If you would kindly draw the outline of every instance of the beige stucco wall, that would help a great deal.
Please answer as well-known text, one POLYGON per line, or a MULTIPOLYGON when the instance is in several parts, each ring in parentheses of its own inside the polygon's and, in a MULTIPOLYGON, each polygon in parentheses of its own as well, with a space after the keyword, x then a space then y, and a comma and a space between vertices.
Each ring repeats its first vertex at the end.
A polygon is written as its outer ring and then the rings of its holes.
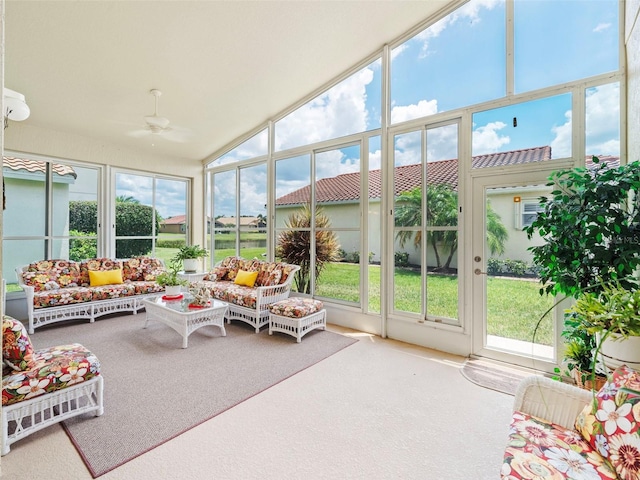
POLYGON ((628 160, 633 161, 640 160, 640 0, 626 0, 625 9, 625 36, 627 63, 627 142, 628 160))

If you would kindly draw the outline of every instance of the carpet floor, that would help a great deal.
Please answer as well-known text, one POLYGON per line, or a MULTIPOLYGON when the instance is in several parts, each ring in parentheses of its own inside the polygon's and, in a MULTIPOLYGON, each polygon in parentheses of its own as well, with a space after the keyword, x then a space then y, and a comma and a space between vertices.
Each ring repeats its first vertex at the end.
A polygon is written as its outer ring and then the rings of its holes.
POLYGON ((515 395, 516 390, 520 381, 533 374, 522 370, 501 365, 497 363, 481 359, 472 358, 467 360, 461 370, 462 375, 468 380, 480 386, 511 395, 515 395))
POLYGON ((358 341, 333 332, 316 330, 308 333, 299 344, 291 336, 275 333, 271 337, 265 328, 257 335, 250 326, 237 322, 225 325, 227 336, 222 338, 218 327, 203 327, 190 335, 188 349, 181 349, 182 337, 167 326, 152 321, 144 330, 145 313, 101 319, 92 324, 86 322, 41 328, 31 338, 37 348, 79 342, 92 351, 101 361, 104 380, 105 414, 99 417, 81 416, 64 422, 64 427, 94 478, 107 472, 156 447, 358 341))

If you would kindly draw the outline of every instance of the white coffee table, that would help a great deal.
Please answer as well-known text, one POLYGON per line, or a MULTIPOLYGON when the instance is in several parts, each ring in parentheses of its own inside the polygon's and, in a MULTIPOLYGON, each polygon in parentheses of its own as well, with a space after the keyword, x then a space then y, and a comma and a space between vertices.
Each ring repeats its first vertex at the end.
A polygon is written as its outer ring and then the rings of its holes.
POLYGON ((201 308, 196 308, 188 307, 194 299, 189 295, 184 293, 183 298, 175 300, 169 300, 165 299, 161 296, 153 297, 143 300, 146 311, 146 320, 143 328, 146 328, 150 320, 156 320, 170 327, 180 334, 183 338, 182 348, 187 348, 188 344, 188 336, 196 330, 207 325, 211 325, 219 327, 222 333, 222 336, 226 336, 226 331, 224 327, 224 320, 228 306, 226 303, 216 300, 211 300, 209 306, 201 308))

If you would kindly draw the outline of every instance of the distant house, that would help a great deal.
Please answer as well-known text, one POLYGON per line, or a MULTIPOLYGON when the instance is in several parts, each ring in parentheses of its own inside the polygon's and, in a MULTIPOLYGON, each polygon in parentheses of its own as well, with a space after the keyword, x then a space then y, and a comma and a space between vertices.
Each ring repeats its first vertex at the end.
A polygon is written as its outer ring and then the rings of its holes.
MULTIPOLYGON (((245 227, 251 229, 257 229, 266 227, 266 222, 262 218, 249 216, 239 216, 240 222, 240 226, 245 227)), ((215 228, 230 227, 237 227, 237 221, 236 217, 217 217, 215 223, 215 228)))
MULTIPOLYGON (((359 251, 360 237, 347 231, 339 232, 341 228, 353 227, 353 220, 360 217, 360 172, 355 172, 318 180, 315 185, 316 204, 320 205, 331 220, 332 227, 338 230, 341 247, 347 253, 359 251)), ((515 188, 494 189, 489 196, 492 209, 499 215, 509 234, 503 257, 513 260, 531 261, 528 252, 523 253, 521 245, 528 240, 522 228, 534 220, 539 210, 539 197, 548 193, 548 188, 542 185, 538 188, 519 189, 515 188)), ((551 160, 551 147, 544 146, 526 149, 483 155, 472 157, 472 168, 494 167, 546 161, 551 160)), ((380 260, 381 203, 382 181, 381 170, 371 170, 369 174, 368 196, 369 200, 369 250, 374 253, 373 260, 380 260)), ((311 198, 310 186, 306 186, 275 199, 276 227, 282 228, 288 216, 311 198)), ((457 192, 458 186, 458 158, 427 163, 429 185, 448 184, 457 192)), ((394 195, 413 190, 422 184, 422 164, 413 164, 396 167, 394 177, 394 195)), ((420 253, 410 242, 402 248, 396 243, 394 250, 407 252, 411 263, 420 264, 420 253)), ((600 157, 601 160, 614 166, 619 165, 619 157, 600 157)), ((431 266, 432 252, 428 251, 427 257, 431 266)), ((591 157, 587 157, 587 165, 591 164, 591 157)))
POLYGON ((160 233, 184 234, 186 231, 186 215, 176 215, 163 220, 160 225, 160 233))

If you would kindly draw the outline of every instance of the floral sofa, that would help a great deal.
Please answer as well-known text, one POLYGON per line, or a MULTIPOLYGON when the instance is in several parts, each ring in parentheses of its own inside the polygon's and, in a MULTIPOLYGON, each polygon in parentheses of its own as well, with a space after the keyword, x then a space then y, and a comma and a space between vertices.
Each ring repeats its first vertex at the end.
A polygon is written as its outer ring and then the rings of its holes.
POLYGON ((136 257, 129 259, 121 260, 106 258, 89 259, 78 262, 67 260, 47 260, 35 262, 16 269, 19 284, 26 294, 28 317, 28 331, 32 335, 37 327, 69 319, 88 318, 92 323, 98 316, 123 311, 129 311, 136 313, 143 308, 142 299, 165 290, 155 282, 156 276, 165 269, 162 260, 148 257, 136 257))
POLYGON ((603 387, 597 393, 584 390, 546 378, 534 376, 524 379, 517 390, 509 440, 505 453, 501 474, 502 480, 533 479, 545 480, 578 479, 590 480, 607 479, 640 480, 640 374, 624 365, 614 371, 603 387))
POLYGON ((229 304, 227 320, 240 320, 254 327, 257 334, 261 327, 269 323, 269 305, 289 297, 291 287, 294 276, 300 267, 296 265, 230 256, 224 259, 200 281, 195 283, 208 289, 212 297, 225 302, 229 304))
POLYGON ((43 428, 75 416, 91 412, 96 416, 103 415, 103 381, 100 363, 97 357, 82 345, 76 343, 35 350, 23 324, 9 316, 4 316, 2 322, 2 438, 1 455, 9 453, 11 444, 43 428))

